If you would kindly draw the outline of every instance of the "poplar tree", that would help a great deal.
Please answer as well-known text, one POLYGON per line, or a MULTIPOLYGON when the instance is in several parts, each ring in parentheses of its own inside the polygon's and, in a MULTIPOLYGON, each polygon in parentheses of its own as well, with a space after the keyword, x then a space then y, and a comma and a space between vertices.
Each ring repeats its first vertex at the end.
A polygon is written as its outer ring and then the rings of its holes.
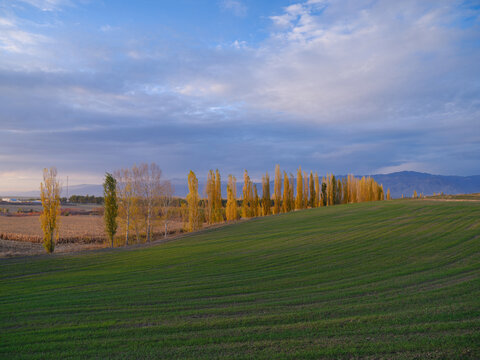
POLYGON ((60 206, 60 191, 61 189, 59 181, 57 179, 57 170, 54 166, 49 169, 43 169, 43 181, 40 185, 40 189, 42 208, 42 212, 40 216, 40 220, 43 233, 43 245, 47 253, 53 253, 55 246, 55 240, 58 240, 59 236, 58 228, 59 230, 60 206))
POLYGON ((227 187, 227 196, 226 215, 227 221, 237 220, 237 212, 236 189, 236 179, 233 175, 229 175, 227 187))
POLYGON ((248 218, 252 217, 253 213, 252 204, 253 200, 252 187, 252 183, 248 174, 247 170, 245 170, 244 175, 243 197, 242 206, 242 215, 244 218, 248 218))
POLYGON ((288 177, 286 172, 284 170, 284 176, 283 183, 284 181, 283 198, 283 212, 286 213, 292 210, 291 208, 290 197, 290 186, 288 177))
POLYGON ((322 178, 322 197, 321 206, 327 206, 327 185, 324 178, 323 180, 322 178))
POLYGON ((299 210, 303 208, 303 180, 301 166, 300 166, 297 172, 297 192, 295 202, 295 209, 299 210))
POLYGON ((253 210, 255 218, 256 217, 260 216, 261 209, 260 206, 260 202, 257 190, 257 188, 256 183, 253 187, 254 191, 253 210))
POLYGON ((390 190, 388 187, 386 197, 387 200, 391 200, 390 190))
POLYGON ((215 175, 213 170, 209 170, 205 192, 206 192, 206 208, 207 220, 209 224, 213 224, 215 221, 215 212, 216 196, 215 191, 216 193, 215 175))
POLYGON ((348 194, 349 202, 349 203, 353 203, 357 202, 357 180, 353 175, 349 174, 347 178, 349 195, 348 194))
POLYGON ((316 196, 314 180, 313 175, 313 174, 311 171, 309 180, 310 192, 309 204, 311 208, 314 208, 315 206, 315 200, 316 196))
POLYGON ((331 195, 330 205, 335 205, 335 201, 337 194, 337 184, 335 176, 332 173, 330 180, 331 188, 332 186, 330 197, 331 195))
POLYGON ((262 191, 263 189, 262 196, 262 216, 266 216, 270 214, 271 203, 270 190, 270 182, 268 172, 267 172, 265 176, 262 177, 262 191))
POLYGON ((116 185, 117 183, 115 179, 110 173, 106 173, 105 180, 103 185, 104 191, 104 217, 105 229, 107 236, 111 243, 111 247, 113 248, 114 242, 114 237, 117 231, 118 223, 117 224, 118 207, 116 189, 116 185))
POLYGON ((343 192, 342 187, 342 183, 340 179, 337 180, 336 195, 336 199, 335 203, 338 204, 342 204, 343 202, 342 196, 343 192))
POLYGON ((221 192, 221 180, 220 173, 218 169, 216 169, 215 193, 215 221, 218 222, 224 222, 223 213, 222 197, 221 192))
POLYGON ((309 204, 309 180, 308 176, 306 172, 304 172, 303 175, 304 182, 303 195, 303 208, 307 208, 309 204))
POLYGON ((320 192, 319 177, 317 172, 315 172, 314 183, 315 181, 315 196, 314 207, 319 207, 320 205, 320 192))
POLYGON ((295 189, 295 178, 293 174, 291 173, 290 172, 289 183, 289 207, 290 211, 293 211, 295 208, 295 199, 294 195, 295 189))
POLYGON ((279 214, 281 210, 281 202, 282 194, 281 196, 282 181, 282 177, 280 169, 280 166, 277 164, 275 168, 274 190, 274 212, 275 214, 279 214))
POLYGON ((188 181, 189 193, 187 194, 188 212, 188 224, 187 231, 193 231, 197 230, 201 228, 199 204, 200 199, 198 191, 198 180, 194 172, 190 170, 188 177, 188 181))
POLYGON ((341 180, 342 186, 342 203, 344 204, 348 204, 349 202, 349 193, 348 182, 348 178, 344 178, 341 180))

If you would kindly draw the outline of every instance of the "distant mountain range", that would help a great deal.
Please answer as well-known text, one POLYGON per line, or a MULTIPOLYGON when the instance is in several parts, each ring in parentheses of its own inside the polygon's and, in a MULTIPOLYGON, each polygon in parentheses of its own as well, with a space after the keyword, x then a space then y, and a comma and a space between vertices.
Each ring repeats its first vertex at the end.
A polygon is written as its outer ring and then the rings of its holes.
MULTIPOLYGON (((470 193, 476 193, 480 192, 480 175, 474 176, 453 176, 435 175, 410 171, 404 171, 388 174, 381 174, 371 175, 378 183, 383 184, 385 191, 389 188, 393 198, 399 198, 403 195, 410 198, 415 190, 425 195, 433 195, 433 193, 457 194, 470 193)), ((103 192, 103 186, 94 184, 70 185, 67 193, 70 195, 89 195, 102 196, 103 192)), ((171 181, 175 188, 175 196, 181 197, 185 197, 188 192, 188 185, 186 179, 172 179, 171 181)), ((39 197, 39 191, 28 191, 26 192, 4 193, 3 197, 11 196, 24 197, 39 197)), ((241 197, 243 184, 240 178, 237 182, 237 198, 241 197)), ((205 188, 205 182, 199 181, 199 188, 202 195, 205 188)), ((226 179, 222 183, 222 194, 226 197, 226 179)), ((261 184, 257 184, 257 189, 261 197, 261 184)), ((66 196, 66 188, 64 188, 61 196, 66 196)), ((271 191, 273 194, 273 180, 271 183, 271 191)))
POLYGON ((380 174, 371 176, 379 183, 384 185, 385 192, 388 187, 391 192, 392 197, 398 198, 403 195, 410 198, 415 190, 419 193, 426 195, 433 195, 433 193, 455 194, 474 193, 480 192, 480 175, 474 176, 453 176, 433 175, 426 173, 422 173, 411 171, 404 171, 388 174, 380 174))
MULTIPOLYGON (((411 197, 416 189, 418 194, 431 195, 435 193, 455 194, 472 193, 480 192, 480 175, 474 176, 453 176, 435 175, 411 171, 405 171, 388 174, 369 175, 379 183, 383 185, 385 192, 390 189, 392 198, 401 198, 402 194, 406 197, 411 197)), ((175 192, 177 196, 185 197, 188 192, 188 185, 186 180, 175 179, 171 181, 175 187, 175 192)), ((237 198, 241 197, 242 193, 243 182, 241 178, 237 183, 237 198)), ((222 194, 226 194, 226 182, 222 181, 222 194)), ((261 197, 262 183, 257 183, 257 189, 261 197)), ((199 188, 202 192, 205 188, 205 183, 199 182, 199 188)), ((273 181, 271 181, 271 186, 270 190, 273 195, 273 181)), ((339 178, 345 177, 340 174, 339 178)))

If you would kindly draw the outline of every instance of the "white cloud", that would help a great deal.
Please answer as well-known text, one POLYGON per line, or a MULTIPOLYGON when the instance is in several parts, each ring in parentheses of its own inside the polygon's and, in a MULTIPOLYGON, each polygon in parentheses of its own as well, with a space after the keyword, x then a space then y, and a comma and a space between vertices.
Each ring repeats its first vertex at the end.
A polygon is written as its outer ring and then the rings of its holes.
POLYGON ((42 11, 57 11, 61 9, 63 7, 67 5, 72 5, 72 2, 69 0, 16 0, 18 1, 29 4, 29 5, 37 8, 42 11))
MULTIPOLYGON (((232 96, 256 107, 284 112, 300 118, 322 123, 349 122, 383 122, 393 118, 416 121, 418 114, 426 118, 437 118, 444 113, 447 94, 464 91, 465 86, 475 89, 474 83, 462 71, 466 57, 458 45, 470 37, 478 37, 473 30, 461 30, 453 26, 462 15, 446 3, 439 7, 432 2, 354 2, 341 0, 329 3, 314 1, 289 5, 281 15, 272 17, 272 22, 279 26, 267 41, 256 51, 251 64, 238 64, 242 78, 223 79, 231 85, 232 96), (445 76, 452 77, 458 75, 455 83, 444 82, 445 76), (462 77, 466 81, 461 84, 458 77, 462 77)), ((458 104, 458 110, 463 109, 465 104, 458 104)))
POLYGON ((19 26, 14 18, 4 18, 0 18, 0 50, 10 53, 23 54, 31 55, 35 53, 39 50, 40 46, 50 41, 49 38, 41 34, 34 33, 24 30, 19 26))
POLYGON ((221 5, 222 9, 229 11, 231 11, 235 16, 242 17, 246 16, 247 12, 247 7, 242 1, 238 0, 222 0, 221 5))
MULTIPOLYGON (((0 17, 0 101, 2 129, 14 130, 2 137, 0 152, 22 155, 0 160, 3 169, 29 168, 49 158, 59 166, 102 172, 109 166, 129 166, 133 162, 163 160, 182 173, 186 166, 217 166, 228 171, 255 166, 263 171, 276 159, 297 166, 300 158, 305 166, 323 171, 367 173, 403 170, 468 173, 478 172, 479 134, 480 97, 478 88, 480 52, 473 44, 479 40, 478 26, 473 28, 457 26, 463 15, 454 3, 430 1, 375 2, 354 0, 310 1, 288 6, 272 20, 271 35, 259 44, 249 40, 248 45, 241 39, 218 46, 205 46, 201 43, 141 41, 144 35, 120 33, 112 43, 108 36, 91 37, 91 33, 52 32, 8 17, 0 17), (210 145, 223 140, 221 153, 210 145)), ((112 30, 106 24, 102 31, 112 30)))
POLYGON ((114 31, 119 29, 118 27, 114 27, 108 24, 107 24, 105 25, 104 25, 100 27, 100 31, 105 32, 105 33, 114 31))

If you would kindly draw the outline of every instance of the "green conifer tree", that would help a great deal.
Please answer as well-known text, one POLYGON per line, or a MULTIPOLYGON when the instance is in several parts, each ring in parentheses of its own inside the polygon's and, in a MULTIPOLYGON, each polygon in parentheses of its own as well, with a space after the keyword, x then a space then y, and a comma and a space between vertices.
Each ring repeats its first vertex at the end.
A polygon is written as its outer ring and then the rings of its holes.
POLYGON ((103 185, 104 191, 104 215, 105 229, 108 239, 110 240, 111 246, 113 249, 114 241, 114 237, 117 231, 118 225, 117 221, 118 211, 118 207, 116 189, 116 179, 110 173, 106 173, 105 180, 103 185))

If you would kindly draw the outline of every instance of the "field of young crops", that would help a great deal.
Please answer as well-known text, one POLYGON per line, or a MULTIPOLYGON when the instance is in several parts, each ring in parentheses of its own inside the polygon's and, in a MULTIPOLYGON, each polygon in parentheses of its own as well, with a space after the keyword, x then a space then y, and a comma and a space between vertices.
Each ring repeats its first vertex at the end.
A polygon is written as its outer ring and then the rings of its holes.
POLYGON ((44 359, 85 358, 180 358, 203 359, 227 358, 334 359, 479 359, 480 353, 480 204, 476 202, 413 200, 396 200, 320 208, 261 218, 189 235, 165 244, 133 250, 115 249, 76 255, 59 255, 0 260, 0 358, 44 359))

